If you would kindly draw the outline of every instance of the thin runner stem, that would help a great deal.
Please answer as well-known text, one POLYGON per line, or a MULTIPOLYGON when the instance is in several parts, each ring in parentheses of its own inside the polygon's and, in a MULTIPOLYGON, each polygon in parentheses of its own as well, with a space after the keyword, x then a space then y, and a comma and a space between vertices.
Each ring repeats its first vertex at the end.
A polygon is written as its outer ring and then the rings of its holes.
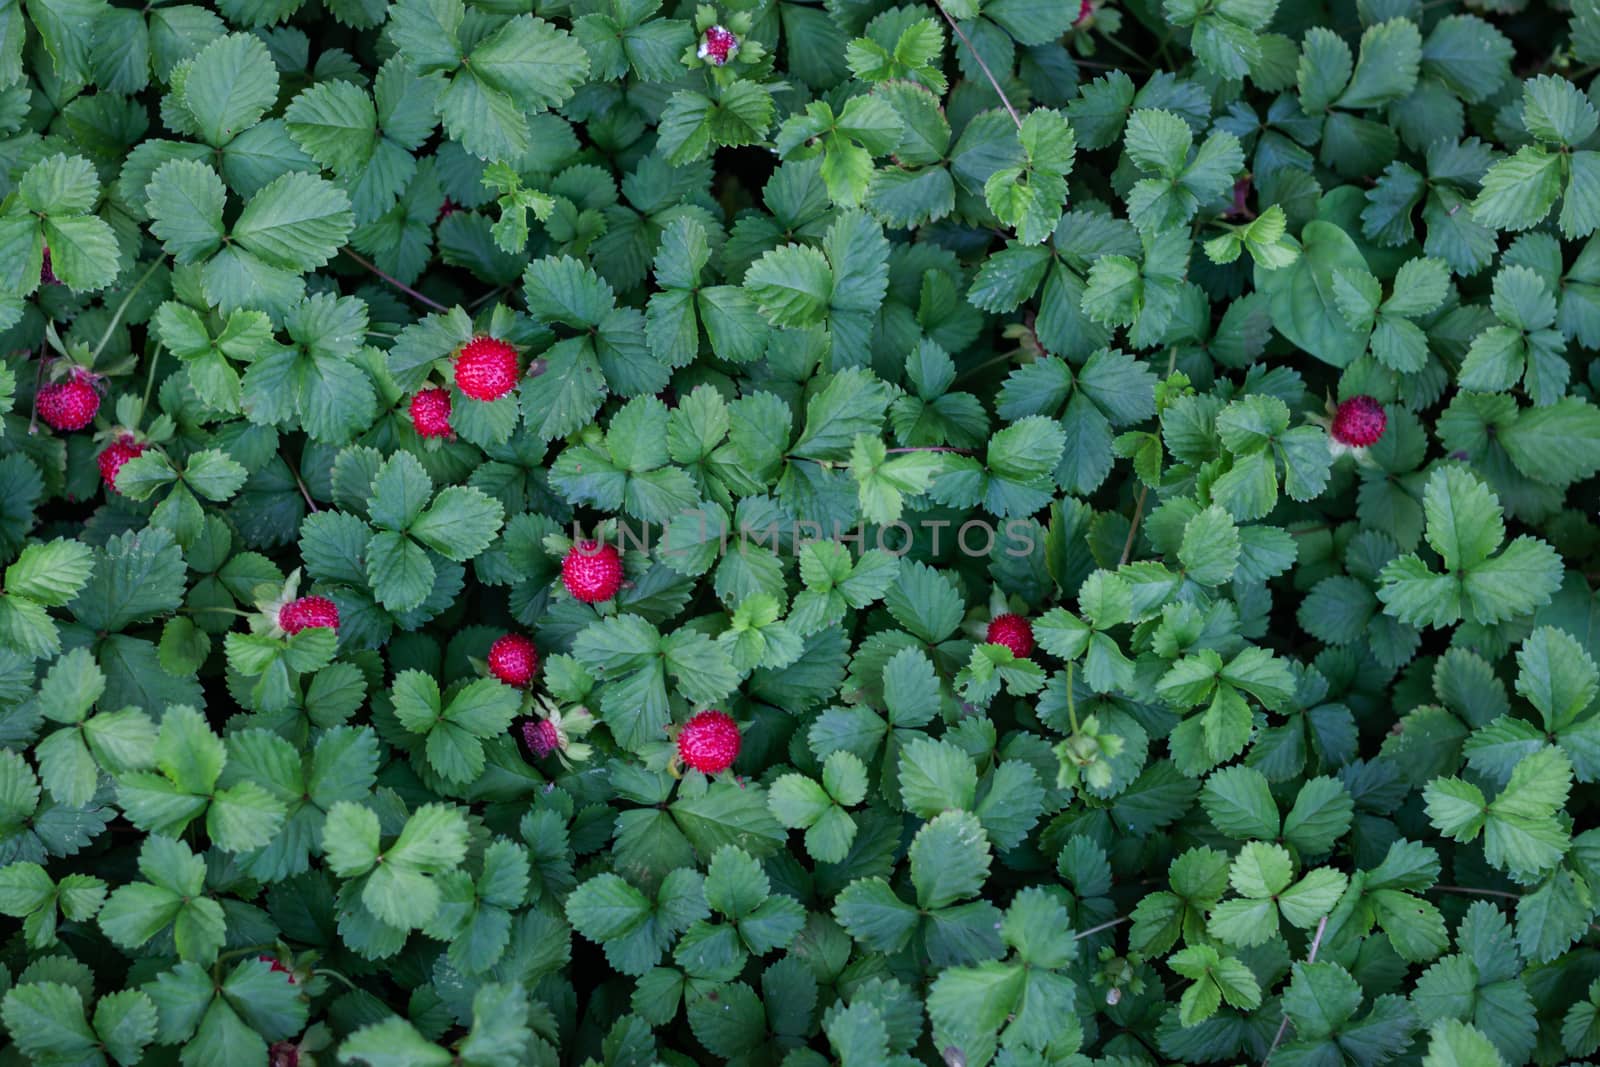
POLYGON ((1130 920, 1130 916, 1123 916, 1101 923, 1086 930, 1074 934, 1074 940, 1082 939, 1115 927, 1130 920))
POLYGON ((285 461, 291 472, 301 493, 307 504, 310 511, 314 513, 320 510, 309 492, 308 488, 293 465, 289 464, 285 461))
MULTIPOLYGON (((1265 1067, 1285 1036, 1290 1021, 1288 1014, 1284 1013, 1274 1038, 1262 1061, 1262 1067, 1265 1067)), ((1325 914, 1319 921, 1317 928, 1308 952, 1306 963, 1314 963, 1329 919, 1325 914)))
POLYGON ((1448 885, 1435 885, 1430 887, 1431 891, 1473 896, 1491 897, 1510 900, 1521 900, 1521 895, 1507 891, 1448 885))
POLYGON ((42 385, 44 369, 46 361, 45 352, 41 349, 39 356, 34 393, 34 397, 28 430, 30 436, 36 434, 38 421, 37 402, 38 392, 42 385))
POLYGON ((385 272, 375 264, 356 253, 346 246, 342 251, 353 260, 395 288, 435 311, 447 312, 449 308, 419 292, 385 272))
MULTIPOLYGON (((1120 558, 1119 566, 1125 565, 1129 562, 1146 502, 1149 486, 1141 484, 1129 530, 1120 558)), ((1170 348, 1166 377, 1170 379, 1175 369, 1177 346, 1170 348)))
POLYGON ((148 370, 141 411, 148 412, 153 389, 155 374, 163 347, 158 341, 152 352, 150 366, 148 370))
POLYGON ((96 360, 108 342, 113 332, 120 322, 133 298, 164 261, 164 257, 158 257, 122 298, 115 310, 112 318, 104 330, 100 339, 88 359, 91 364, 96 360))
POLYGON ((945 9, 940 0, 934 0, 934 4, 951 28, 954 33, 968 49, 986 77, 999 96, 1002 103, 1019 130, 1023 124, 1020 115, 1012 104, 1000 83, 982 56, 976 49, 965 33, 945 9))

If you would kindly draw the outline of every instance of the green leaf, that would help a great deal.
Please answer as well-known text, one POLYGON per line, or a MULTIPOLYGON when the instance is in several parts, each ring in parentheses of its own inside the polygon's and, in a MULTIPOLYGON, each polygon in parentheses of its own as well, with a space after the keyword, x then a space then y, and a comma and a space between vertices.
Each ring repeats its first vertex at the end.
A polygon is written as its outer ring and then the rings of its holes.
POLYGON ((165 248, 179 264, 201 262, 219 249, 225 236, 223 217, 226 197, 222 180, 212 168, 198 161, 178 159, 163 164, 155 173, 146 190, 152 232, 161 239, 165 248))
POLYGON ((938 909, 977 894, 988 875, 991 859, 989 841, 977 817, 967 812, 947 811, 935 817, 922 828, 912 842, 909 855, 912 882, 916 886, 919 905, 926 909, 938 909))
POLYGON ((977 772, 969 756, 951 743, 919 737, 909 742, 901 751, 899 769, 901 795, 908 809, 923 818, 931 818, 948 809, 970 809, 976 796, 977 772))
POLYGON ((1369 108, 1378 106, 1409 94, 1415 86, 1422 54, 1421 36, 1416 24, 1407 19, 1394 19, 1367 28, 1362 37, 1359 56, 1353 76, 1335 104, 1348 108, 1369 108))
POLYGON ((93 1062, 99 1042, 85 1017, 82 998, 77 988, 58 982, 35 982, 16 986, 8 990, 0 1004, 0 1014, 19 1049, 37 1061, 72 1062, 93 1062))
POLYGON ((1504 1067, 1505 1061, 1495 1047, 1482 1032, 1470 1024, 1453 1018, 1436 1022, 1429 1032, 1428 1050, 1422 1061, 1424 1067, 1504 1067))
POLYGON ((753 265, 744 280, 744 286, 762 312, 775 326, 792 328, 817 325, 823 322, 833 293, 833 278, 826 258, 817 250, 806 246, 790 245, 769 252, 753 265))
POLYGON ((1528 229, 1544 219, 1561 192, 1561 176, 1560 157, 1533 146, 1523 146, 1514 155, 1496 163, 1483 178, 1481 191, 1471 205, 1473 218, 1479 223, 1499 229, 1516 231, 1528 229))
POLYGON ((425 545, 449 559, 464 562, 480 554, 490 545, 501 526, 504 511, 498 502, 475 488, 452 486, 440 492, 429 507, 415 518, 408 531, 425 545))
POLYGON ((66 604, 74 598, 84 586, 94 569, 93 553, 88 546, 73 540, 59 538, 53 541, 29 544, 5 571, 5 589, 8 594, 27 598, 39 604, 54 607, 66 604))
POLYGON ((226 145, 257 123, 278 97, 278 71, 266 46, 256 37, 245 34, 231 34, 211 42, 196 55, 183 81, 183 103, 193 117, 198 132, 208 144, 218 147, 226 145))
POLYGON ((368 1067, 447 1067, 456 1059, 449 1051, 429 1041, 407 1020, 398 1016, 391 1016, 386 1019, 363 1027, 350 1035, 338 1046, 341 1063, 364 1064, 368 1067))
POLYGON ((1179 553, 1188 577, 1202 585, 1213 586, 1220 585, 1231 579, 1237 566, 1240 548, 1238 531, 1228 513, 1220 507, 1214 505, 1199 513, 1186 524, 1179 553))
POLYGON ((1211 775, 1201 795, 1201 802, 1214 827, 1220 832, 1238 840, 1271 839, 1279 836, 1279 817, 1276 805, 1271 796, 1266 778, 1253 769, 1241 766, 1224 769, 1211 775))
POLYGON ((249 200, 232 229, 233 240, 271 265, 298 272, 322 266, 330 260, 349 235, 354 221, 348 196, 335 185, 319 177, 291 171, 271 183, 249 200))

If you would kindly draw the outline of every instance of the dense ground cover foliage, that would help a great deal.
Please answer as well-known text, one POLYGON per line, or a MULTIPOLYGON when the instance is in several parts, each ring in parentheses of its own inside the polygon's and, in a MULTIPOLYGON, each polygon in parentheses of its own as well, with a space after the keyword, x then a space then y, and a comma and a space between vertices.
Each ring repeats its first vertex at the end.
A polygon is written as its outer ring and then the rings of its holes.
POLYGON ((501 1066, 1235 1063, 1478 1066, 1580 1062, 1600 1049, 1600 669, 1597 363, 1600 340, 1600 6, 1593 0, 726 0, 218 0, 217 4, 7 0, 0 8, 0 898, 0 1064, 501 1066))

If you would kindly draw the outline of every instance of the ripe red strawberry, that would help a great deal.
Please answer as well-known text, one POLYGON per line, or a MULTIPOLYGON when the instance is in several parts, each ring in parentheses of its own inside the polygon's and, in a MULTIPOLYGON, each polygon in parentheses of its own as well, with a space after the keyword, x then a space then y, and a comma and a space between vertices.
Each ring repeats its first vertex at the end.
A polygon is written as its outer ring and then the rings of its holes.
POLYGON ((130 460, 144 453, 148 446, 136 439, 132 434, 123 433, 98 454, 97 463, 104 483, 109 492, 117 492, 115 483, 118 472, 130 460))
POLYGON ((36 405, 39 416, 52 428, 64 431, 81 430, 92 422, 100 406, 100 396, 93 384, 93 376, 81 368, 75 368, 65 381, 47 384, 38 391, 36 405))
POLYGON ((1371 445, 1381 438, 1386 428, 1387 416, 1383 408, 1372 396, 1358 395, 1343 402, 1339 405, 1332 421, 1331 434, 1337 443, 1350 447, 1363 447, 1371 445))
POLYGON ((742 739, 738 725, 732 717, 719 710, 705 710, 694 715, 684 724, 677 737, 678 755, 685 765, 708 774, 720 773, 730 767, 738 756, 742 739))
POLYGON ((454 434, 450 422, 452 400, 450 391, 442 386, 419 391, 412 399, 409 406, 409 413, 416 432, 421 438, 453 438, 454 434))
POLYGON ((270 1046, 268 1067, 299 1067, 300 1061, 300 1047, 298 1043, 288 1040, 276 1042, 270 1046))
POLYGON ((271 971, 284 973, 289 976, 287 980, 290 984, 296 984, 296 982, 293 971, 274 956, 266 955, 259 955, 258 960, 262 962, 268 962, 271 966, 271 971))
POLYGON ((987 627, 986 639, 988 643, 999 644, 1007 648, 1019 659, 1028 657, 1035 647, 1035 643, 1031 623, 1025 618, 1012 612, 994 618, 987 627))
POLYGON ((529 751, 542 760, 560 747, 560 734, 558 726, 553 720, 546 718, 535 718, 524 721, 521 725, 522 738, 529 751))
POLYGON ((462 348, 455 362, 455 382, 465 395, 477 400, 492 401, 508 393, 516 386, 519 373, 516 352, 510 344, 491 337, 476 337, 462 348))
POLYGON ((41 284, 59 284, 59 280, 53 271, 50 249, 46 244, 43 248, 42 263, 40 275, 41 284))
POLYGON ((539 657, 533 642, 525 636, 518 634, 506 634, 497 639, 492 645, 487 660, 490 673, 502 682, 517 688, 525 688, 530 684, 539 667, 539 657))
POLYGON ((715 66, 724 66, 739 49, 740 43, 738 36, 720 25, 713 25, 704 32, 697 54, 699 58, 715 66))
POLYGON ((616 595, 622 584, 623 568, 620 554, 614 545, 591 540, 576 542, 562 561, 562 580, 569 593, 583 603, 597 603, 609 600, 616 595))
POLYGON ((286 603, 278 610, 278 626, 288 634, 293 635, 309 628, 325 627, 337 631, 339 626, 339 614, 336 604, 328 598, 319 596, 305 596, 286 603))

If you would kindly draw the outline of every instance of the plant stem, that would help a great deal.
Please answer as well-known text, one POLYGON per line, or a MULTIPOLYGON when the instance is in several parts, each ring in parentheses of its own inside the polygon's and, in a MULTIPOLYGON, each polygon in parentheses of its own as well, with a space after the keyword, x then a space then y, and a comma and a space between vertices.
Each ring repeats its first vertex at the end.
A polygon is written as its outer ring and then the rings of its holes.
POLYGON ((152 353, 150 364, 147 374, 147 379, 144 391, 141 412, 141 417, 143 412, 148 411, 151 397, 153 392, 154 376, 159 362, 159 358, 163 347, 158 341, 152 353))
MULTIPOLYGON (((1112 34, 1102 34, 1101 38, 1118 50, 1140 64, 1141 69, 1150 70, 1150 64, 1147 58, 1140 55, 1130 47, 1117 39, 1112 34)), ((1121 68, 1108 68, 1112 70, 1121 68)))
MULTIPOLYGON (((1290 1021, 1287 1013, 1283 1013, 1280 1025, 1270 1046, 1262 1060, 1262 1067, 1266 1067, 1273 1053, 1280 1044, 1286 1033, 1290 1021)), ((1314 963, 1329 919, 1325 914, 1319 921, 1317 928, 1308 952, 1306 963, 1314 963)))
POLYGON ((315 513, 320 510, 309 492, 308 488, 299 474, 297 469, 285 459, 285 461, 291 472, 301 493, 307 504, 310 511, 315 513))
POLYGON ((1129 562, 1146 501, 1149 486, 1141 485, 1132 519, 1125 543, 1119 559, 1119 566, 1125 565, 1129 562))
POLYGON ((1067 704, 1070 725, 1074 734, 1079 732, 1079 724, 1075 709, 1075 699, 1073 687, 1075 667, 1075 661, 1069 660, 1067 664, 1066 686, 1067 704))
POLYGON ((112 318, 104 330, 100 339, 88 359, 91 364, 96 360, 108 342, 114 330, 118 326, 132 299, 164 261, 164 257, 158 257, 124 295, 115 310, 112 318))
MULTIPOLYGON (((1119 566, 1125 565, 1129 562, 1146 501, 1149 486, 1141 484, 1140 491, 1136 501, 1136 505, 1129 532, 1120 557, 1119 566)), ((1175 370, 1177 346, 1173 345, 1169 351, 1169 359, 1165 377, 1170 378, 1175 370)))
MULTIPOLYGON (((1433 885, 1427 891, 1478 897, 1491 898, 1520 902, 1524 897, 1520 894, 1508 891, 1451 885, 1433 885)), ((1588 924, 1588 931, 1600 932, 1600 923, 1592 922, 1588 924)))
POLYGON ((1009 351, 1000 355, 990 358, 960 374, 953 382, 952 386, 957 385, 971 377, 997 364, 1009 362, 1016 355, 1016 351, 1009 351))
POLYGON ((1430 887, 1429 891, 1449 893, 1461 895, 1491 897, 1510 900, 1520 900, 1521 896, 1514 892, 1450 885, 1435 885, 1430 887))
POLYGON ((1082 939, 1115 927, 1130 920, 1130 916, 1122 916, 1099 924, 1088 929, 1074 934, 1074 940, 1082 939))
POLYGON ((28 430, 30 436, 36 434, 38 418, 37 407, 37 396, 42 383, 45 361, 45 354, 42 350, 39 355, 33 403, 28 430))
POLYGON ((1314 963, 1319 949, 1321 940, 1325 932, 1328 918, 1325 914, 1319 921, 1318 926, 1308 952, 1307 963, 1314 963))
POLYGON ((499 286, 482 296, 477 298, 470 303, 467 307, 475 309, 497 298, 509 290, 509 286, 499 286))
POLYGON ((395 288, 435 311, 446 312, 450 309, 428 297, 383 271, 373 263, 353 251, 348 246, 342 250, 347 256, 395 288))
POLYGON ((971 41, 945 9, 940 0, 934 0, 934 6, 938 9, 957 37, 964 43, 986 77, 999 96, 1002 103, 1019 130, 1022 128, 1022 120, 992 71, 982 56, 974 47, 971 41))
POLYGON ((248 955, 261 953, 265 951, 275 949, 276 945, 272 943, 264 943, 227 951, 220 954, 215 962, 219 965, 226 961, 248 955))
POLYGON ((350 979, 339 972, 330 968, 319 968, 313 970, 313 974, 319 976, 331 976, 344 984, 353 991, 362 992, 360 988, 353 983, 350 979))

